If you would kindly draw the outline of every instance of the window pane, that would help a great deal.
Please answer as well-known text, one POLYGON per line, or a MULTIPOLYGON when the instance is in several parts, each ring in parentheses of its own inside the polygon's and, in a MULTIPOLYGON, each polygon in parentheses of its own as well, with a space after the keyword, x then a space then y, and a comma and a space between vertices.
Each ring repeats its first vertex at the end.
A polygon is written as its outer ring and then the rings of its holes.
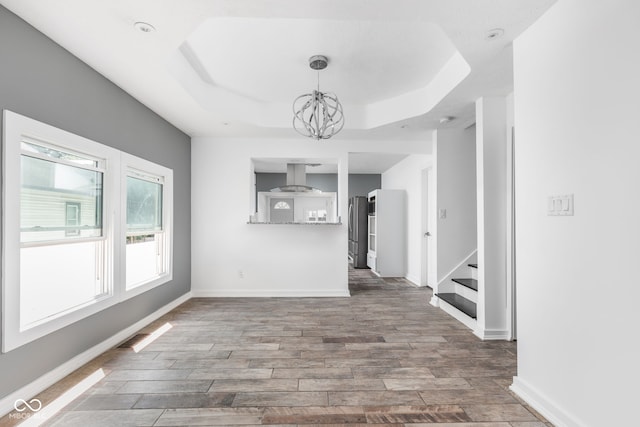
POLYGON ((134 288, 156 278, 165 272, 163 247, 164 237, 163 233, 155 234, 127 236, 126 255, 126 290, 134 288))
POLYGON ((278 202, 274 205, 274 209, 291 209, 290 205, 287 202, 281 201, 279 202, 278 202))
POLYGON ((153 231, 158 231, 162 230, 162 184, 127 176, 127 232, 153 231))
POLYGON ((21 186, 20 209, 21 243, 87 237, 98 237, 102 235, 102 203, 103 173, 22 155, 21 160, 21 186), (77 206, 74 212, 72 206, 77 206))
POLYGON ((55 159, 59 159, 82 166, 94 167, 98 167, 98 160, 88 158, 42 146, 23 141, 22 140, 21 147, 22 151, 36 153, 55 159))
POLYGON ((104 242, 80 242, 62 245, 30 247, 22 248, 20 254, 20 328, 23 330, 49 319, 56 317, 81 306, 94 302, 97 297, 106 293, 106 288, 101 260, 104 242))
POLYGON ((66 223, 67 229, 65 233, 66 236, 75 236, 79 235, 79 230, 77 227, 81 225, 81 219, 80 212, 81 204, 76 202, 66 202, 66 223))

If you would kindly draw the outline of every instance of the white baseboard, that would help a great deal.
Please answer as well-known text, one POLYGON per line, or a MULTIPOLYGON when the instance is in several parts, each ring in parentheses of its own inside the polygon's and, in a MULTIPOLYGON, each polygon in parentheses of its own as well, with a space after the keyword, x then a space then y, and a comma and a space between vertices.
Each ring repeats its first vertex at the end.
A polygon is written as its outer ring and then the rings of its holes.
POLYGON ((426 287, 422 285, 419 283, 421 282, 420 278, 418 278, 414 276, 405 276, 405 279, 411 283, 413 285, 417 287, 426 287))
POLYGON ((510 340, 511 338, 510 334, 508 330, 490 329, 483 329, 479 327, 475 327, 474 334, 483 340, 510 340))
POLYGON ((432 296, 432 297, 430 300, 430 304, 435 307, 440 307, 439 303, 439 299, 434 293, 432 296))
POLYGON ((257 290, 245 291, 223 290, 192 290, 192 294, 194 298, 269 298, 273 297, 290 298, 323 297, 349 297, 351 296, 348 290, 340 291, 324 291, 312 290, 314 291, 287 290, 279 291, 275 290, 255 291, 257 290))
POLYGON ((473 331, 476 327, 477 321, 463 313, 456 308, 449 304, 440 298, 439 303, 439 307, 444 311, 462 323, 466 326, 473 331))
POLYGON ((106 340, 78 355, 18 390, 0 399, 0 417, 14 410, 14 404, 16 400, 21 399, 28 401, 34 396, 51 386, 87 363, 120 343, 141 329, 175 308, 192 298, 191 291, 152 313, 134 324, 110 337, 106 340))
POLYGON ((555 426, 560 427, 581 427, 587 425, 562 409, 549 398, 525 381, 518 377, 514 377, 510 390, 521 398, 530 406, 543 416, 555 426))

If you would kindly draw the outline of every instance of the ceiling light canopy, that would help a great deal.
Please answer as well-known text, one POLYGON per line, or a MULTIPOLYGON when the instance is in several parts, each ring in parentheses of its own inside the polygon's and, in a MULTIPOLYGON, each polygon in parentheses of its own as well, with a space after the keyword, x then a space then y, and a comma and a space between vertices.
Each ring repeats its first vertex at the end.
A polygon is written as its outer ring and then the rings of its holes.
POLYGON ((491 41, 489 40, 494 40, 500 38, 504 35, 504 29, 500 28, 496 28, 488 31, 485 35, 485 39, 491 41))
POLYGON ((336 95, 332 93, 321 92, 319 86, 319 71, 325 69, 328 63, 328 57, 320 55, 315 55, 308 59, 310 68, 318 71, 318 83, 317 90, 300 96, 295 99, 293 105, 294 116, 293 121, 293 126, 296 131, 304 136, 318 140, 330 138, 342 130, 344 123, 343 109, 336 95))
POLYGON ((155 31, 155 27, 152 25, 146 22, 139 21, 134 23, 134 28, 141 32, 146 33, 150 33, 155 31))

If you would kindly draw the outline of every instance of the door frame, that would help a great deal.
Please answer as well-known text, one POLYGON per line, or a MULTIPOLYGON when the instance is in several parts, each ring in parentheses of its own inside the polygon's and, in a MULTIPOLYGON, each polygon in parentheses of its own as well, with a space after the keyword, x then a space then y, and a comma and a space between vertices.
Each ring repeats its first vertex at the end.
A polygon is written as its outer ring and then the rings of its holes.
POLYGON ((433 279, 429 279, 434 275, 436 254, 434 245, 435 223, 435 204, 433 198, 434 193, 433 189, 435 182, 433 179, 433 167, 429 166, 421 170, 421 193, 422 197, 421 204, 422 233, 421 254, 421 269, 420 286, 428 286, 433 288, 434 283, 432 283, 433 279), (430 236, 426 235, 430 232, 430 236))

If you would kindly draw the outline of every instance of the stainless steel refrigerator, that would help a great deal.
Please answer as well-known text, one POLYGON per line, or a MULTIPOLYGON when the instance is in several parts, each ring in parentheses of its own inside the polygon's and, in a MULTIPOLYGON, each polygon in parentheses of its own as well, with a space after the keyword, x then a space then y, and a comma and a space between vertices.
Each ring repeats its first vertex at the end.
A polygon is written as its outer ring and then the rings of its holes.
POLYGON ((356 196, 349 199, 348 220, 348 225, 349 241, 348 245, 349 259, 353 262, 353 268, 367 268, 367 259, 368 217, 368 202, 367 197, 356 196))

